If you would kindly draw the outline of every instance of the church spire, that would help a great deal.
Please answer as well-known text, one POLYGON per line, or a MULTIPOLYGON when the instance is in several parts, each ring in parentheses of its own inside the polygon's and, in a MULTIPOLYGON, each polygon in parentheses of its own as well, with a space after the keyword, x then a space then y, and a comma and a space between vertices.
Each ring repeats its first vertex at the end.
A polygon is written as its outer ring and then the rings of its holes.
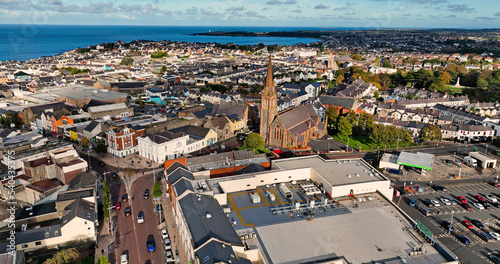
POLYGON ((272 96, 277 94, 276 93, 273 75, 272 62, 271 56, 269 56, 269 59, 267 71, 267 75, 266 77, 264 91, 263 89, 262 95, 268 96, 272 96))

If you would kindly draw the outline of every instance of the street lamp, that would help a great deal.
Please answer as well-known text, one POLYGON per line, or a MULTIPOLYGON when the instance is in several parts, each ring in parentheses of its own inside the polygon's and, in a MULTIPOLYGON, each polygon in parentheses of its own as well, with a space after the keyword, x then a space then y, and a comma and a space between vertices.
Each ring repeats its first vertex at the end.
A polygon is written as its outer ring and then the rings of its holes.
POLYGON ((488 145, 486 145, 485 154, 486 155, 487 155, 487 151, 488 145))
POLYGON ((89 169, 89 173, 92 169, 90 159, 90 151, 89 149, 87 153, 88 157, 88 161, 89 169))

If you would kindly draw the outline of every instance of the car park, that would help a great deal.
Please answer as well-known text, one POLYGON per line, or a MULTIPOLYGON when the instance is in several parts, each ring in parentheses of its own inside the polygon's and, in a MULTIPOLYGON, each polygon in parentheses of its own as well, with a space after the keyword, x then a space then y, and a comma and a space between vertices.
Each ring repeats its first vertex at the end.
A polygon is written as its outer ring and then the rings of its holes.
POLYGON ((464 226, 471 230, 475 229, 474 228, 474 226, 467 220, 463 220, 462 223, 464 226))
POLYGON ((150 239, 149 238, 146 242, 146 247, 147 245, 148 252, 154 252, 156 248, 155 249, 155 244, 154 240, 150 239))
POLYGON ((445 198, 440 198, 440 201, 445 205, 451 205, 451 201, 449 199, 445 198))
POLYGON ((169 238, 165 238, 164 241, 165 250, 168 250, 172 248, 171 243, 169 238))
POLYGON ((125 207, 124 213, 125 211, 125 216, 130 216, 131 214, 131 209, 132 208, 128 207, 126 209, 125 207))
POLYGON ((141 212, 140 211, 137 217, 137 221, 139 224, 144 223, 144 214, 141 212))
POLYGON ((473 203, 473 206, 480 210, 481 210, 485 209, 483 205, 479 203, 473 203))
POLYGON ((494 196, 490 194, 489 195, 485 195, 486 199, 487 199, 491 202, 498 202, 497 198, 494 196))
POLYGON ((162 239, 169 238, 169 236, 167 231, 164 227, 161 231, 161 233, 162 239))
POLYGON ((461 235, 458 235, 456 238, 461 242, 467 245, 470 244, 470 240, 465 236, 461 235))
POLYGON ((500 240, 500 234, 496 232, 490 232, 488 233, 493 239, 497 240, 500 240))
POLYGON ((172 252, 170 249, 166 251, 166 261, 169 262, 173 262, 174 260, 172 253, 172 252))
POLYGON ((416 199, 412 199, 409 204, 410 206, 414 207, 416 205, 417 201, 416 199))
POLYGON ((469 221, 471 222, 471 223, 477 227, 482 229, 483 227, 484 229, 484 226, 479 220, 475 219, 469 221))

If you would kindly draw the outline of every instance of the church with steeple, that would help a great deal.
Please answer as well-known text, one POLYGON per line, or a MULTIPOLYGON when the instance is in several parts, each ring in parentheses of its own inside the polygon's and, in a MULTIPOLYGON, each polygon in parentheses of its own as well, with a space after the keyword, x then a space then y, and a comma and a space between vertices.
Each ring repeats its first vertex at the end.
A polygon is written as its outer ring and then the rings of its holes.
POLYGON ((311 104, 302 105, 298 107, 287 109, 278 114, 277 95, 273 75, 272 64, 272 60, 269 56, 269 60, 265 85, 261 95, 260 128, 260 134, 264 139, 266 144, 273 146, 285 148, 300 147, 307 147, 307 144, 310 140, 320 138, 327 134, 327 127, 324 122, 320 122, 320 118, 311 104))

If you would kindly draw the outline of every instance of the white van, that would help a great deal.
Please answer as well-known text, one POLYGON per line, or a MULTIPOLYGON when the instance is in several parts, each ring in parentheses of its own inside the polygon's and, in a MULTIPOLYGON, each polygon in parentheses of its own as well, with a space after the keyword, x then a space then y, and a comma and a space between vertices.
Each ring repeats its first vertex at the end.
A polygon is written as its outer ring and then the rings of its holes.
POLYGON ((122 254, 120 257, 120 264, 128 264, 128 258, 127 254, 122 254))

